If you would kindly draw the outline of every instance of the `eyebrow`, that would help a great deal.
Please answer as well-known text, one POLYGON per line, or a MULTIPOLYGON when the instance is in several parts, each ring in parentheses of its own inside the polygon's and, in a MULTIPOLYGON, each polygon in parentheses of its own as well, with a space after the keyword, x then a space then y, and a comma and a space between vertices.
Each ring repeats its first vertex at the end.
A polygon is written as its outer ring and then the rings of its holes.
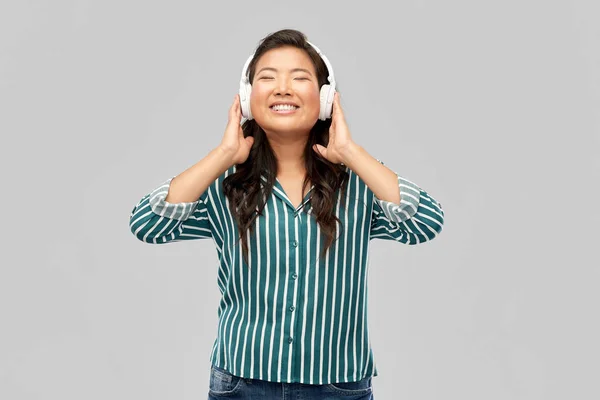
MULTIPOLYGON (((301 72, 305 72, 312 76, 311 72, 309 70, 302 68, 294 68, 289 71, 291 72, 296 72, 300 71, 301 72)), ((257 74, 261 72, 266 70, 270 70, 275 72, 279 71, 275 68, 269 67, 265 67, 263 68, 257 72, 257 74)))

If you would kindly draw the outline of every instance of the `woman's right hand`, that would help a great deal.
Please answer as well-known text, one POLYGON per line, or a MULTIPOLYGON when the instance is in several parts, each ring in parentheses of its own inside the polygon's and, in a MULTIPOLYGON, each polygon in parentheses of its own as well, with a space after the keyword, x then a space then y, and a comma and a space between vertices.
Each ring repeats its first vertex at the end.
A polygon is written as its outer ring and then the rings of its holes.
POLYGON ((254 138, 252 136, 244 137, 242 128, 240 124, 242 116, 239 94, 236 94, 234 101, 229 110, 228 124, 227 124, 223 138, 219 147, 227 154, 232 156, 231 157, 232 164, 241 164, 247 160, 250 150, 254 142, 254 138))

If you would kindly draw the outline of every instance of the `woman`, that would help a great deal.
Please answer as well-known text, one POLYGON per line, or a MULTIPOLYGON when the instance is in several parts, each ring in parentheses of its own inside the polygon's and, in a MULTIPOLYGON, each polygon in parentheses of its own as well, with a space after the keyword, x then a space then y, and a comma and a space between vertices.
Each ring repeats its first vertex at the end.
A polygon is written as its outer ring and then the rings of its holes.
POLYGON ((215 243, 219 262, 217 281, 222 296, 218 313, 217 337, 210 355, 211 367, 209 399, 292 398, 321 399, 373 399, 372 378, 377 375, 367 324, 368 246, 370 239, 377 238, 413 245, 431 240, 442 230, 444 212, 439 203, 420 187, 395 173, 353 141, 344 117, 331 66, 325 56, 299 30, 283 29, 264 38, 243 69, 240 90, 229 110, 229 120, 220 144, 196 164, 164 183, 142 198, 130 215, 130 229, 137 238, 148 243, 165 243, 211 237, 215 243))

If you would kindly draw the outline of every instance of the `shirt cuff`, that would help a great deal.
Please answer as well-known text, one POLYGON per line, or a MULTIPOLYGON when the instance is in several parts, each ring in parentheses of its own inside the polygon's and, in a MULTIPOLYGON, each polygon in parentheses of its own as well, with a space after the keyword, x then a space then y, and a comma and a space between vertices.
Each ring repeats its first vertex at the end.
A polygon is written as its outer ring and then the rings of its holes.
POLYGON ((171 219, 183 221, 187 220, 194 212, 198 204, 199 200, 192 202, 170 203, 164 200, 167 196, 173 176, 151 192, 149 196, 149 202, 151 209, 155 214, 171 219))
MULTIPOLYGON (((420 201, 421 188, 410 180, 402 177, 396 173, 398 181, 398 186, 400 194, 400 205, 390 201, 382 200, 374 196, 375 200, 381 208, 385 216, 391 221, 398 223, 403 222, 413 217, 417 212, 420 201)), ((383 165, 386 165, 382 160, 378 159, 376 160, 383 165)))
POLYGON ((403 222, 413 217, 417 212, 420 201, 420 187, 409 180, 397 175, 398 182, 398 186, 400 193, 400 205, 390 201, 381 200, 375 196, 375 200, 381 208, 385 216, 391 221, 398 223, 403 222))

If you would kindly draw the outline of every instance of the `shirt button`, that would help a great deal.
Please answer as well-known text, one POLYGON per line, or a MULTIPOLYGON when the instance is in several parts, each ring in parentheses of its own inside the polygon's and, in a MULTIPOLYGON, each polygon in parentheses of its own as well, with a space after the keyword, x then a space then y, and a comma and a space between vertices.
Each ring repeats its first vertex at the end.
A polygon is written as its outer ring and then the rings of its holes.
POLYGON ((293 247, 297 247, 298 245, 297 239, 296 241, 295 239, 292 243, 293 247))
POLYGON ((295 279, 293 280, 297 279, 298 276, 297 273, 295 273, 292 275, 292 279, 295 279))
POLYGON ((288 338, 288 343, 292 343, 293 342, 293 338, 291 337, 288 338))
POLYGON ((290 311, 294 311, 295 310, 295 306, 292 305, 289 309, 290 311))

